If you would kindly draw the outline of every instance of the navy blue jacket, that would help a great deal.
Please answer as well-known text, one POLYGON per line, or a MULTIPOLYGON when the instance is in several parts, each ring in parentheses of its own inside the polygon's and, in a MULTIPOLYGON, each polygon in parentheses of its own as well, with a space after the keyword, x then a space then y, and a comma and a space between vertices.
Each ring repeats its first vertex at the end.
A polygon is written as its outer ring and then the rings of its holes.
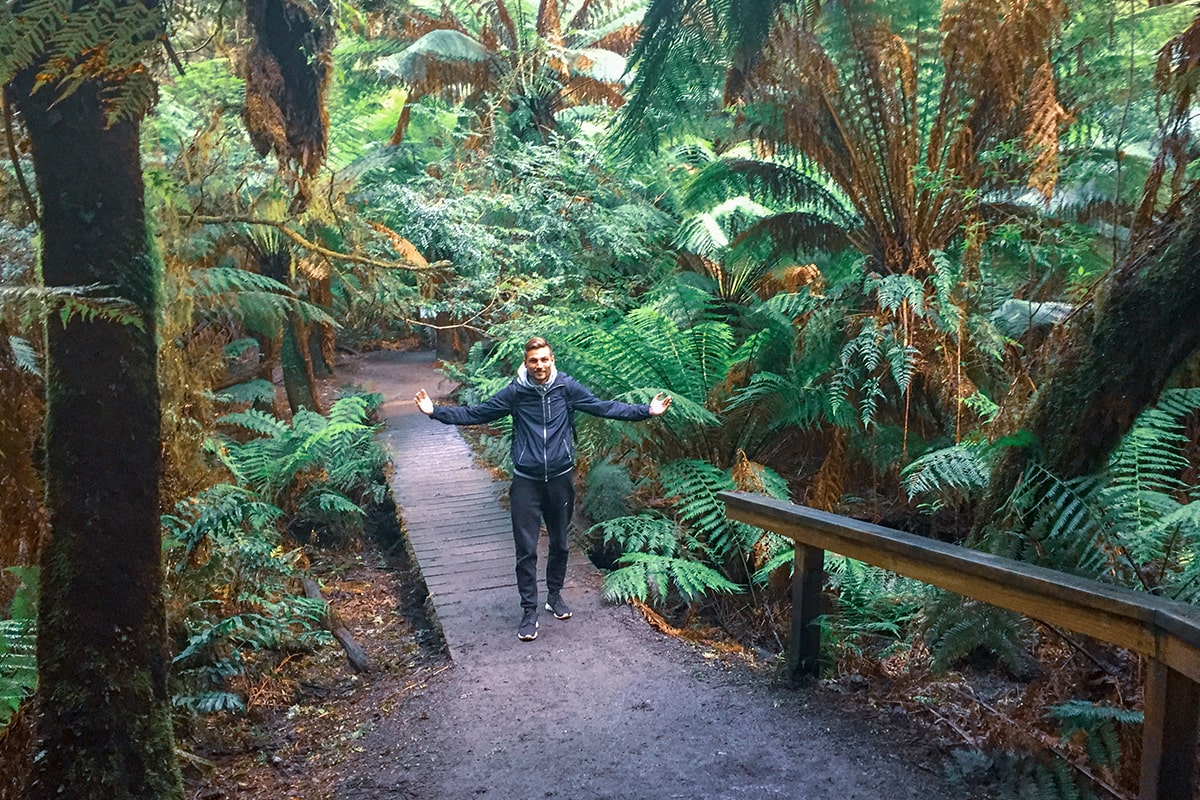
POLYGON ((445 406, 435 407, 431 418, 447 424, 466 425, 489 423, 510 414, 513 418, 512 457, 515 473, 522 477, 545 481, 570 471, 574 464, 574 446, 570 412, 578 410, 599 417, 631 421, 645 420, 650 416, 648 405, 635 405, 599 399, 575 379, 563 373, 554 373, 546 389, 539 388, 525 380, 523 368, 522 375, 486 401, 478 405, 463 407, 445 406))

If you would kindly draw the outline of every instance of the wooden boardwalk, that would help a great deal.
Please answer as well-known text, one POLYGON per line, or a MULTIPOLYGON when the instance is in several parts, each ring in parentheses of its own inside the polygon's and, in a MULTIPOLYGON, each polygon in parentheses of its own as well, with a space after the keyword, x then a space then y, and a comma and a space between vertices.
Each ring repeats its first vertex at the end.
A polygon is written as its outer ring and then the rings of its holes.
MULTIPOLYGON (((508 485, 477 465, 456 429, 428 419, 415 408, 412 397, 423 386, 436 398, 452 388, 434 372, 432 354, 383 352, 358 360, 346 378, 385 395, 381 438, 394 460, 393 491, 449 647, 452 666, 407 695, 401 707, 380 712, 379 725, 362 738, 359 756, 336 791, 336 800, 517 800, 566 796, 576 800, 739 800, 743 798, 793 800, 950 800, 952 796, 923 762, 923 734, 898 720, 865 719, 829 692, 787 690, 692 646, 655 633, 635 611, 603 602, 601 574, 579 552, 572 552, 564 593, 575 614, 562 622, 543 612, 537 641, 520 643, 515 636, 519 613, 509 515, 500 500, 508 485)), ((544 593, 544 540, 539 560, 539 586, 544 593)))
MULTIPOLYGON (((380 438, 393 459, 392 489, 407 533, 428 588, 452 658, 459 659, 475 649, 492 645, 500 638, 514 642, 520 610, 515 577, 515 559, 508 508, 501 502, 508 486, 478 464, 456 427, 434 421, 417 411, 412 398, 423 387, 436 399, 453 387, 434 371, 432 353, 379 353, 360 367, 358 377, 371 385, 389 384, 390 393, 379 413, 385 426, 380 438)), ((566 589, 570 593, 580 571, 591 568, 583 555, 573 551, 566 589)), ((539 555, 539 586, 544 601, 545 537, 539 555)), ((547 634, 547 622, 548 614, 543 614, 540 635, 547 634)))

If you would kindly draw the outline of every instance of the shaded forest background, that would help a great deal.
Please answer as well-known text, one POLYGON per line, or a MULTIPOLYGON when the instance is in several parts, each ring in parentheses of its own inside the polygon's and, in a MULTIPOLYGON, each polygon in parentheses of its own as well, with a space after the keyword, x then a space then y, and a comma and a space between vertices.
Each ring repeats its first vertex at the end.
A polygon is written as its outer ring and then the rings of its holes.
MULTIPOLYGON (((329 646, 324 602, 298 589, 314 560, 355 548, 387 494, 384 458, 372 439, 375 396, 322 393, 340 357, 379 347, 435 347, 464 402, 477 402, 509 381, 528 335, 553 341, 560 366, 604 396, 638 403, 669 391, 673 410, 656 428, 579 420, 582 542, 606 573, 607 597, 773 658, 787 636, 789 540, 726 520, 716 493, 736 486, 1193 604, 1200 602, 1200 215, 1192 120, 1200 28, 1191 4, 1032 0, 788 2, 784 0, 448 0, 444 2, 261 0, 236 4, 36 1, 0 5, 4 122, 0 179, 0 580, 0 739, 9 786, 28 781, 28 796, 182 797, 175 742, 199 721, 254 715, 249 686, 283 660, 329 646)), ((826 673, 929 709, 965 744, 951 770, 1027 797, 1132 796, 1137 779, 1141 663, 1134 657, 836 556, 827 560, 826 673), (969 687, 980 676, 1005 687, 984 698, 969 687)), ((508 430, 476 431, 480 452, 504 470, 508 430)))

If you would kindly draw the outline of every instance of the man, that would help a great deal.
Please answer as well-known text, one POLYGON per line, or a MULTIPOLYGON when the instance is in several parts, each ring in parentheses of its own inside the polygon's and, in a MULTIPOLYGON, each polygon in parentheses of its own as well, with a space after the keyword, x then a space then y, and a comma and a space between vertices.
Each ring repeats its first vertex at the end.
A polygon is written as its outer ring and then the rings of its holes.
POLYGON ((536 336, 527 341, 523 363, 515 380, 484 403, 468 407, 435 407, 424 388, 414 397, 419 411, 445 424, 468 425, 488 423, 510 414, 513 418, 512 455, 514 475, 510 493, 511 516, 516 556, 516 573, 522 613, 517 635, 521 641, 534 641, 538 631, 537 548, 541 524, 544 520, 550 540, 546 572, 547 601, 544 608, 560 620, 569 619, 572 613, 561 597, 568 557, 567 530, 574 509, 574 452, 572 412, 576 410, 604 418, 638 421, 667 412, 672 398, 660 392, 648 406, 601 400, 570 376, 557 371, 553 352, 545 339, 536 336))

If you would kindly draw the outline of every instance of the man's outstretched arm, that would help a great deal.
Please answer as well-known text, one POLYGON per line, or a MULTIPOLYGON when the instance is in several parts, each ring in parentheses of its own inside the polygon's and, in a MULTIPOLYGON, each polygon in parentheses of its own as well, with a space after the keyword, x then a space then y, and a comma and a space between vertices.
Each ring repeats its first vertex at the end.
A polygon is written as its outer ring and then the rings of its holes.
POLYGON ((671 406, 671 397, 664 393, 657 394, 648 405, 635 405, 616 401, 600 400, 578 381, 573 381, 571 405, 574 409, 600 417, 630 421, 644 420, 649 416, 660 416, 671 406))
POLYGON ((485 402, 475 406, 435 406, 432 400, 423 388, 413 398, 419 410, 437 421, 449 424, 464 425, 482 424, 494 421, 511 413, 511 401, 512 383, 485 402))

